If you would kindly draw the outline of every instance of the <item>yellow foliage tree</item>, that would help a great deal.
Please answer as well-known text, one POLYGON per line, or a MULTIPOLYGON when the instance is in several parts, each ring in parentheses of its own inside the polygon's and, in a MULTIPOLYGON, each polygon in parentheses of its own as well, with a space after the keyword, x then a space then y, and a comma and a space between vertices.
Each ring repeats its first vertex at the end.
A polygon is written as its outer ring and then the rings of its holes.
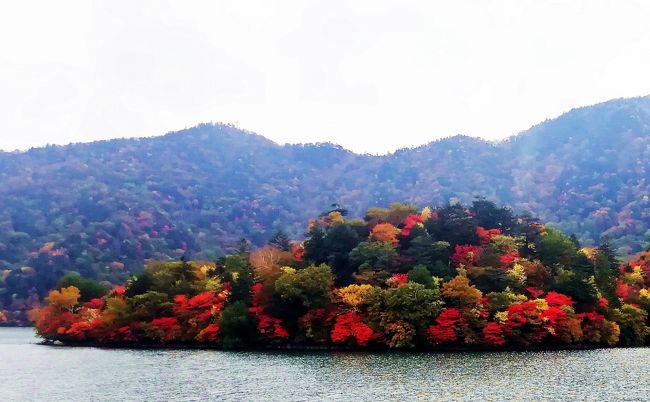
POLYGON ((392 243, 390 244, 397 245, 398 242, 397 236, 401 231, 391 223, 379 223, 373 227, 369 237, 371 240, 392 243))
POLYGON ((367 302, 369 296, 373 289, 372 285, 366 284, 359 285, 354 284, 341 288, 335 290, 335 294, 340 298, 342 302, 351 307, 355 308, 367 302))
POLYGON ((392 203, 388 209, 375 207, 367 209, 366 218, 369 222, 387 222, 396 225, 402 223, 407 216, 416 213, 417 209, 414 205, 399 203, 392 203))
POLYGON ((465 276, 459 275, 442 285, 442 293, 444 297, 452 301, 456 305, 460 307, 470 307, 479 303, 483 293, 478 289, 469 283, 469 279, 465 276))
POLYGON ((46 298, 49 305, 50 306, 60 310, 72 310, 73 308, 78 302, 80 296, 80 292, 78 288, 74 286, 70 286, 61 289, 60 291, 56 290, 52 290, 46 298))
POLYGON ((524 288, 526 286, 527 280, 526 272, 524 266, 516 262, 513 267, 506 271, 506 277, 510 285, 519 290, 524 288))
POLYGON ((427 207, 426 207, 422 209, 420 216, 422 220, 422 221, 426 221, 430 219, 432 215, 432 211, 431 208, 427 207))
POLYGON ((344 218, 340 211, 333 211, 328 214, 328 220, 330 225, 332 226, 343 223, 344 222, 344 218))
POLYGON ((615 322, 606 320, 604 330, 604 338, 608 345, 612 346, 616 345, 619 341, 620 335, 620 329, 619 325, 615 322))

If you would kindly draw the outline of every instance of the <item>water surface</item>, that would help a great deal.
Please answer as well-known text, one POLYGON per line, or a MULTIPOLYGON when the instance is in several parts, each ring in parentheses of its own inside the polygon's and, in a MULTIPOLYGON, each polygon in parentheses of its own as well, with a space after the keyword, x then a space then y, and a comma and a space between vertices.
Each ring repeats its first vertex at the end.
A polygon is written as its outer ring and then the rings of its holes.
POLYGON ((146 350, 57 347, 40 345, 30 328, 0 328, 0 401, 91 401, 270 400, 284 401, 329 400, 379 401, 384 400, 611 400, 650 401, 650 348, 614 349, 582 351, 427 353, 272 352, 226 352, 211 350, 146 350))

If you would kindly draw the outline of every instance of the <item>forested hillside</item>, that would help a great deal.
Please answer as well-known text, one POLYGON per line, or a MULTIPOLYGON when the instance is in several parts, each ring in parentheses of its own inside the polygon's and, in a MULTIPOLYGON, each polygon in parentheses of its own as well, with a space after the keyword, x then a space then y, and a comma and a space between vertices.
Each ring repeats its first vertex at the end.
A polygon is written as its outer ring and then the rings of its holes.
POLYGON ((338 203, 353 216, 361 216, 367 207, 387 205, 401 199, 421 207, 443 205, 454 199, 467 203, 479 196, 511 207, 518 213, 529 211, 544 221, 576 236, 583 246, 595 246, 605 234, 623 256, 647 248, 650 237, 650 176, 647 165, 650 160, 650 97, 612 101, 572 111, 554 120, 547 121, 503 142, 493 143, 461 135, 384 156, 358 155, 331 144, 279 145, 260 136, 231 126, 206 124, 155 138, 115 140, 65 146, 50 146, 17 153, 0 153, 0 266, 3 270, 0 295, 3 305, 44 295, 66 271, 75 271, 85 276, 116 282, 124 280, 130 272, 141 270, 146 259, 171 260, 185 256, 192 259, 212 260, 237 248, 242 237, 259 246, 281 229, 295 239, 305 235, 304 221, 338 203))

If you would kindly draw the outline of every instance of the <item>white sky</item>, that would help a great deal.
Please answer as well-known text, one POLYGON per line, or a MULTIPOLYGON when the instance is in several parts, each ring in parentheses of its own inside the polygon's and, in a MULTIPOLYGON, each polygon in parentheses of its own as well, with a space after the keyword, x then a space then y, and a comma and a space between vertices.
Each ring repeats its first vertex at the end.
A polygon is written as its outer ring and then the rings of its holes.
POLYGON ((52 143, 60 144, 108 138, 157 135, 209 121, 233 123, 281 143, 331 141, 356 151, 380 153, 460 133, 492 139, 503 138, 573 108, 615 98, 650 94, 650 1, 562 1, 558 0, 468 1, 242 1, 27 1, 3 1, 0 5, 0 150, 22 149, 52 143))

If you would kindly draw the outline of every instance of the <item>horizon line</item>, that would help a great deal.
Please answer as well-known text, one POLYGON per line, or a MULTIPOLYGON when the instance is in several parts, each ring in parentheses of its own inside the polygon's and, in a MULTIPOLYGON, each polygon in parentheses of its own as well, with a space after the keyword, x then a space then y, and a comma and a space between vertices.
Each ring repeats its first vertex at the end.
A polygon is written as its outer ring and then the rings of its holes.
POLYGON ((503 143, 525 134, 532 129, 552 120, 556 120, 570 113, 580 110, 599 106, 618 101, 630 101, 650 98, 650 94, 641 96, 613 98, 592 104, 574 107, 553 117, 549 117, 532 125, 527 128, 497 139, 490 139, 477 135, 459 133, 436 138, 424 143, 401 147, 381 153, 372 153, 352 150, 334 142, 329 141, 307 142, 285 142, 281 143, 257 132, 240 127, 236 122, 210 121, 197 122, 194 125, 158 134, 139 136, 126 136, 75 142, 59 143, 48 143, 27 148, 7 149, 0 148, 0 154, 20 154, 51 147, 58 147, 65 148, 74 146, 115 141, 143 140, 154 139, 176 134, 204 125, 232 127, 247 134, 259 136, 279 146, 333 145, 346 151, 357 155, 382 156, 391 155, 403 150, 416 149, 441 141, 457 138, 470 138, 493 144, 503 143))

